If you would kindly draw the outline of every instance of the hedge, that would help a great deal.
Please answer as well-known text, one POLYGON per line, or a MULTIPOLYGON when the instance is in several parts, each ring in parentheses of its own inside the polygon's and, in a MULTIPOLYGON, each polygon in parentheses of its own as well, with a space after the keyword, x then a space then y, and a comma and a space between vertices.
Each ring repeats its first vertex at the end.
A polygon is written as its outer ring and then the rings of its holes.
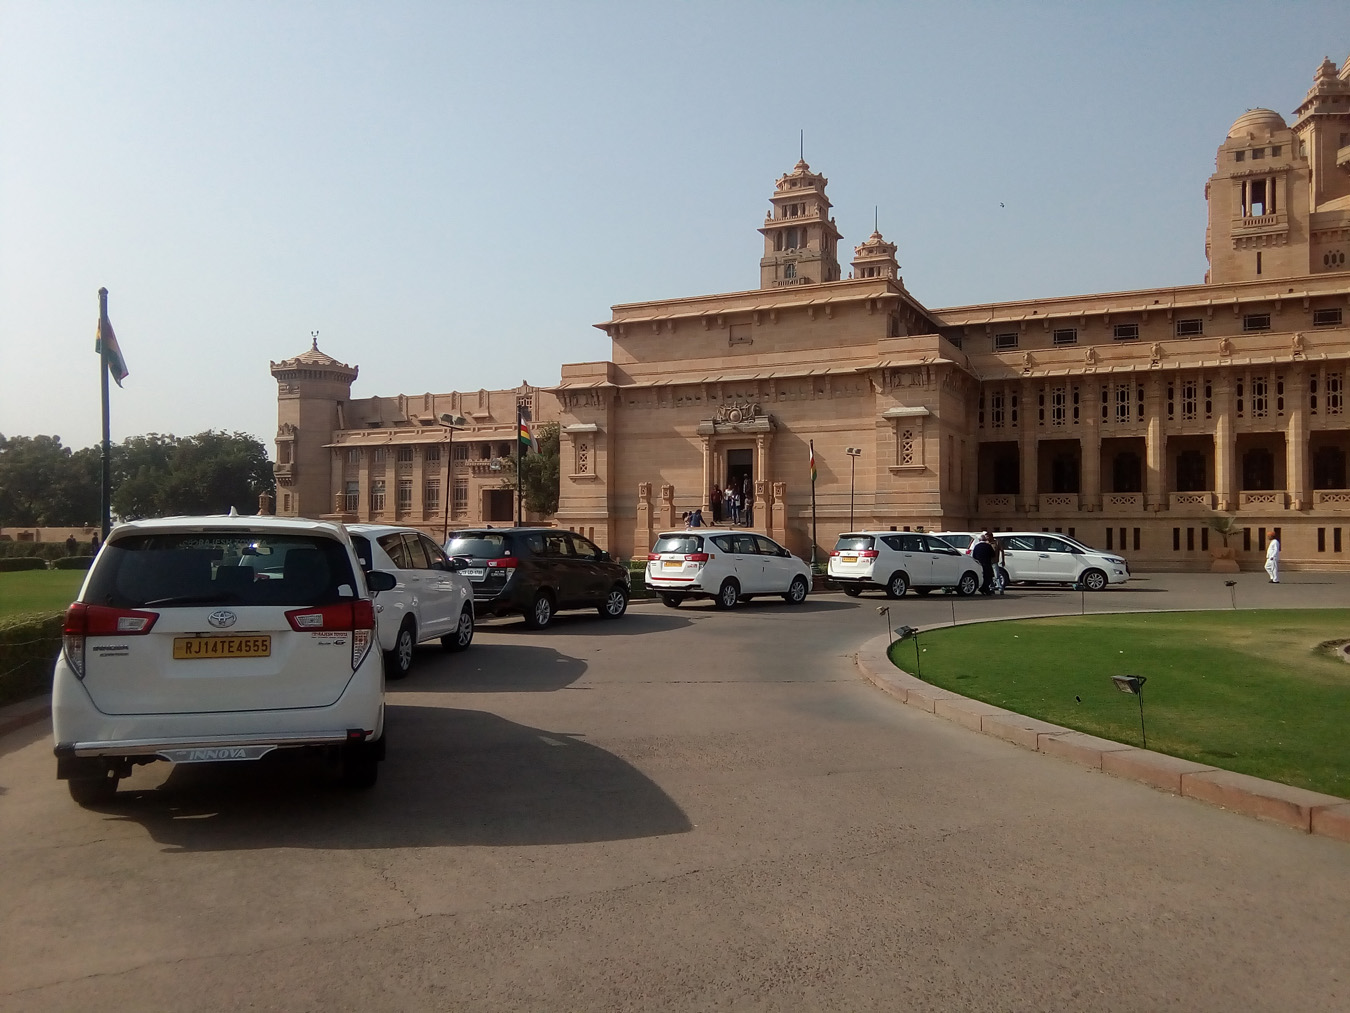
POLYGON ((61 647, 65 613, 58 612, 23 616, 0 621, 0 706, 50 692, 54 664, 61 647))
POLYGON ((52 560, 52 568, 60 570, 88 570, 92 564, 94 556, 71 556, 52 560))
MULTIPOLYGON (((0 540, 0 559, 19 556, 26 557, 35 557, 51 560, 69 556, 64 541, 48 542, 40 542, 9 540, 0 540)), ((77 542, 77 553, 82 554, 90 550, 90 541, 86 539, 77 542)))
POLYGON ((18 557, 0 558, 0 572, 8 572, 34 570, 42 570, 47 568, 47 560, 39 557, 28 556, 24 557, 18 557))

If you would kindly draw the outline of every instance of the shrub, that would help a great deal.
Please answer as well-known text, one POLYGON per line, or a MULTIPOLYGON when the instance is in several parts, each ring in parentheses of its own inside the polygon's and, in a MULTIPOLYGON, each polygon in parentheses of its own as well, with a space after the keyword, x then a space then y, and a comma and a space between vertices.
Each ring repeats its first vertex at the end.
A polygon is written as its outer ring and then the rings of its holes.
MULTIPOLYGON (((0 541, 0 559, 16 557, 33 557, 51 560, 68 556, 64 542, 0 541)), ((87 551, 89 547, 88 540, 79 543, 79 552, 87 551)))
POLYGON ((17 556, 19 557, 0 558, 0 572, 8 572, 47 569, 47 562, 44 558, 33 556, 17 556))
POLYGON ((0 621, 0 705, 6 704, 50 692, 54 664, 61 647, 65 616, 60 612, 21 616, 0 621))
POLYGON ((92 564, 94 556, 69 556, 59 558, 52 561, 52 568, 62 570, 88 570, 92 564))

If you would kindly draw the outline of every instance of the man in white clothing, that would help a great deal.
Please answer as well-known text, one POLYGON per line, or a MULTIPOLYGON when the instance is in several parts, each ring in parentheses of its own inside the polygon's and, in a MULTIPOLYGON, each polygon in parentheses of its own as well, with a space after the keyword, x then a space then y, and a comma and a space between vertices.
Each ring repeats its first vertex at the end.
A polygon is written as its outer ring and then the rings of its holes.
POLYGON ((1277 537, 1272 536, 1268 544, 1266 556, 1265 569, 1272 583, 1279 583, 1278 571, 1280 548, 1280 543, 1277 537))

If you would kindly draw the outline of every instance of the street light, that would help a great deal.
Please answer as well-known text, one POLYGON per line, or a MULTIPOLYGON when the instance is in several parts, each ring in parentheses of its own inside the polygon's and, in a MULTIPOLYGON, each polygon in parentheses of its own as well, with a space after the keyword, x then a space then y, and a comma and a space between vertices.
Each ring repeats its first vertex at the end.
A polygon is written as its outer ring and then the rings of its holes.
POLYGON ((863 452, 862 448, 848 447, 845 453, 850 456, 850 515, 849 530, 852 531, 854 524, 854 500, 856 460, 863 452))
POLYGON ((444 523, 442 544, 448 541, 448 525, 453 478, 453 433, 458 429, 466 428, 470 423, 462 416, 442 412, 437 419, 437 423, 448 430, 446 477, 446 486, 444 490, 444 523))

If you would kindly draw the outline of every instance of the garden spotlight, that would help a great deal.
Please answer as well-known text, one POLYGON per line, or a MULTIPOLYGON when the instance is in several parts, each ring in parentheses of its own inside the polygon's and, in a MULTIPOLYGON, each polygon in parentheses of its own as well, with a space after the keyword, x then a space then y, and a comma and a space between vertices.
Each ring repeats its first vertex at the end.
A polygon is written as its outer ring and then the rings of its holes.
POLYGON ((1225 581, 1225 586, 1230 589, 1230 595, 1232 603, 1232 608, 1236 611, 1236 593, 1235 588, 1238 581, 1232 580, 1225 581))
POLYGON ((1138 696, 1141 725, 1141 733, 1144 748, 1147 748, 1147 744, 1142 701, 1142 687, 1147 680, 1145 676, 1124 675, 1111 677, 1118 691, 1125 694, 1138 696))
POLYGON ((891 622, 889 616, 889 606, 882 605, 876 607, 877 614, 885 617, 888 629, 888 644, 893 643, 895 639, 891 629, 891 622))
POLYGON ((915 641, 916 663, 916 675, 922 679, 920 654, 919 631, 917 628, 910 626, 902 626, 897 628, 895 632, 898 640, 903 641, 912 637, 915 641))

